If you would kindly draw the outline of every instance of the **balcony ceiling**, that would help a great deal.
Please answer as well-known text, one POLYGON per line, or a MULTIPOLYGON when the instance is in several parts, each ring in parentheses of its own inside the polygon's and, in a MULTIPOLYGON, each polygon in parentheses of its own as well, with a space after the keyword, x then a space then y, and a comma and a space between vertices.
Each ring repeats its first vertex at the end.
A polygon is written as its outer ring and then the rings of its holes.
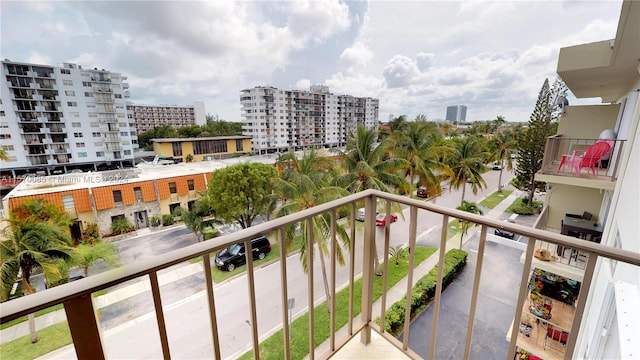
POLYGON ((573 46, 560 49, 557 72, 577 98, 601 97, 604 102, 612 102, 617 100, 629 91, 631 87, 640 77, 640 2, 632 1, 625 1, 622 6, 618 27, 615 39, 573 46))

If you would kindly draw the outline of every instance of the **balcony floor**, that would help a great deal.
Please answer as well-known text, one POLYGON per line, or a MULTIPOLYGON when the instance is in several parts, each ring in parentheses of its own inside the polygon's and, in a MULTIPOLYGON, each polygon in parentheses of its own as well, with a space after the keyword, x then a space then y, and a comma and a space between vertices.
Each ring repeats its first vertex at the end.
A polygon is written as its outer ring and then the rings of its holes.
POLYGON ((371 335, 371 343, 367 345, 363 344, 360 340, 360 334, 356 335, 335 354, 331 359, 345 359, 343 360, 353 359, 412 359, 402 352, 386 340, 376 332, 372 330, 371 335))

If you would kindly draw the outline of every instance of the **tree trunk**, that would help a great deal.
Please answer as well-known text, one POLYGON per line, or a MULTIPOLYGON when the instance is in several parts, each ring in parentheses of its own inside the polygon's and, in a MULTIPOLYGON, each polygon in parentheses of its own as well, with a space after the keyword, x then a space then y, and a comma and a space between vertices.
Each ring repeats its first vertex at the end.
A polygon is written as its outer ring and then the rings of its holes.
POLYGON ((528 199, 528 206, 532 206, 533 204, 533 199, 535 191, 536 185, 535 178, 534 180, 535 175, 534 173, 531 177, 530 187, 530 191, 528 199))
POLYGON ((498 188, 498 192, 501 193, 502 193, 502 187, 501 182, 503 171, 502 167, 501 167, 499 175, 498 188))
POLYGON ((320 258, 322 275, 323 282, 325 290, 327 311, 330 313, 331 311, 331 307, 330 303, 331 299, 331 296, 328 283, 326 267, 324 256, 324 255, 319 245, 320 244, 317 244, 318 252, 320 258))
MULTIPOLYGON (((39 339, 36 332, 35 320, 34 313, 29 313, 28 316, 28 323, 31 340, 31 343, 36 343, 39 339)), ((28 278, 29 274, 29 271, 23 271, 23 276, 22 280, 24 295, 27 296, 34 293, 33 289, 28 278)))
POLYGON ((89 273, 89 266, 84 266, 86 267, 83 267, 84 272, 84 276, 87 277, 89 276, 88 271, 89 273))
POLYGON ((460 205, 462 206, 464 202, 466 187, 466 178, 465 181, 463 184, 462 194, 461 201, 460 205))
POLYGON ((413 193, 414 189, 414 169, 412 164, 410 167, 410 181, 411 185, 410 188, 409 197, 411 197, 413 193))

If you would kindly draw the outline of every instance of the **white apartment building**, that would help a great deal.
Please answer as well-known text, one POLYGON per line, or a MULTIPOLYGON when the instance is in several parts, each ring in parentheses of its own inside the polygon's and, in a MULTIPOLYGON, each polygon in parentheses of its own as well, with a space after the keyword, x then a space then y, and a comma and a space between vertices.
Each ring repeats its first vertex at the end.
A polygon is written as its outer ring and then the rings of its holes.
POLYGON ((127 77, 104 69, 86 69, 76 64, 64 63, 62 67, 18 62, 6 60, 1 63, 5 80, 0 87, 1 98, 0 111, 0 136, 2 148, 10 159, 2 162, 2 177, 13 177, 38 172, 47 174, 62 173, 78 169, 86 171, 134 166, 134 149, 138 148, 134 123, 127 118, 126 100, 129 96, 127 77))
POLYGON ((128 118, 134 120, 137 133, 143 132, 159 126, 166 125, 176 128, 180 128, 185 126, 202 125, 206 125, 206 116, 204 102, 197 101, 190 105, 185 106, 175 105, 160 105, 138 104, 127 103, 127 110, 129 111, 128 118))
POLYGON ((379 103, 377 99, 356 97, 348 95, 337 95, 330 93, 328 87, 314 84, 309 91, 295 90, 283 90, 272 87, 263 86, 242 90, 240 98, 242 107, 243 134, 252 137, 252 148, 259 153, 283 152, 289 149, 300 150, 314 146, 327 148, 344 146, 349 132, 355 130, 358 123, 370 128, 377 125, 379 103))

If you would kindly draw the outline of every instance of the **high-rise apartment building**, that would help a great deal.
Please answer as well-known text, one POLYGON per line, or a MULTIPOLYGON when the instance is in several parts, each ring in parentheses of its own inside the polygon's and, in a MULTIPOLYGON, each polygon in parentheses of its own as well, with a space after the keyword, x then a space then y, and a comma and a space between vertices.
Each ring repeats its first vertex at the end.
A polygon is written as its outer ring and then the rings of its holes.
POLYGON ((331 94, 327 86, 315 85, 309 91, 295 90, 285 90, 263 86, 242 90, 240 98, 242 106, 243 134, 252 137, 252 148, 257 153, 268 152, 286 151, 290 148, 300 150, 314 146, 327 148, 345 146, 348 133, 355 130, 359 123, 370 129, 378 124, 378 99, 331 94))
POLYGON ((137 148, 137 137, 133 123, 127 116, 126 100, 129 96, 127 76, 101 69, 84 69, 76 64, 64 63, 62 67, 24 63, 7 60, 1 62, 5 81, 1 84, 0 127, 1 146, 10 160, 2 162, 2 177, 14 177, 31 173, 44 172, 48 174, 66 172, 77 168, 85 171, 132 166, 134 161, 133 151, 137 148))
POLYGON ((451 106, 448 106, 446 110, 446 120, 452 122, 462 122, 466 121, 466 118, 467 106, 463 105, 455 105, 451 106))
POLYGON ((192 105, 183 106, 175 105, 157 105, 137 104, 127 103, 127 109, 129 112, 128 117, 134 120, 136 131, 139 133, 152 129, 159 126, 166 125, 176 128, 180 128, 185 126, 202 125, 206 124, 206 118, 204 102, 197 101, 192 105))

